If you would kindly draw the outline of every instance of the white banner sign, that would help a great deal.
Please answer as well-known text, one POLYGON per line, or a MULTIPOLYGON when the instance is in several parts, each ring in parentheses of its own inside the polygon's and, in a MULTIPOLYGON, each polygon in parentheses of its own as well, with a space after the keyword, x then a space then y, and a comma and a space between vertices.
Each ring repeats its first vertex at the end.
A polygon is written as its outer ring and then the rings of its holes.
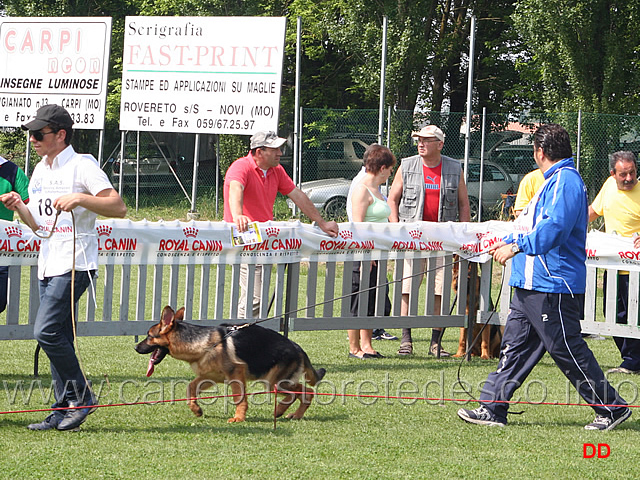
POLYGON ((111 32, 111 17, 21 18, 1 17, 0 24, 0 127, 19 127, 30 120, 40 106, 48 104, 59 104, 69 111, 77 129, 104 129, 111 32))
MULTIPOLYGON (((298 222, 275 222, 259 223, 261 242, 249 245, 232 245, 231 223, 196 221, 188 222, 157 222, 121 220, 97 221, 96 235, 99 243, 100 264, 211 264, 240 262, 265 264, 288 263, 308 259, 320 261, 332 260, 343 261, 351 260, 412 258, 427 253, 432 254, 457 253, 474 261, 485 262, 490 258, 485 252, 513 230, 513 222, 453 223, 418 222, 414 223, 341 223, 338 238, 331 238, 316 227, 298 222)), ((587 264, 593 267, 640 271, 640 250, 633 249, 633 240, 599 232, 589 232, 587 240, 587 264)), ((36 265, 41 242, 27 226, 0 220, 0 265, 36 265)))
POLYGON ((259 130, 277 130, 279 110, 285 37, 286 17, 127 17, 125 23, 120 124, 120 130, 235 134, 251 134, 259 130))

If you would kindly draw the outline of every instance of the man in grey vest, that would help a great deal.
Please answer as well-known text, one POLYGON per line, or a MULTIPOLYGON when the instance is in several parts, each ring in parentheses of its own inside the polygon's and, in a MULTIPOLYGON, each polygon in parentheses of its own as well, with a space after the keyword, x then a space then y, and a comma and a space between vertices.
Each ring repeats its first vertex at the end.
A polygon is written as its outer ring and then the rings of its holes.
MULTIPOLYGON (((441 129, 434 125, 424 126, 419 132, 412 133, 412 137, 417 138, 418 155, 402 159, 401 164, 397 171, 389 194, 388 201, 392 212, 389 218, 392 222, 408 222, 427 221, 440 222, 453 221, 470 222, 470 206, 463 172, 459 161, 442 155, 441 151, 444 145, 444 134, 441 129)), ((401 315, 409 315, 409 296, 411 289, 410 273, 412 264, 410 260, 404 260, 404 277, 402 291, 401 315)), ((402 332, 401 346, 397 354, 410 356, 413 352, 411 329, 404 328, 402 332)), ((435 298, 434 313, 439 314, 441 309, 443 269, 438 268, 435 284, 435 298)), ((443 330, 435 327, 432 332, 431 344, 428 352, 431 356, 437 354, 443 330)), ((426 271, 427 259, 421 259, 418 271, 422 272, 426 271)), ((440 348, 440 357, 446 357, 450 354, 440 348)), ((443 265, 442 257, 438 257, 438 266, 443 265)), ((421 283, 423 274, 417 279, 421 283)))

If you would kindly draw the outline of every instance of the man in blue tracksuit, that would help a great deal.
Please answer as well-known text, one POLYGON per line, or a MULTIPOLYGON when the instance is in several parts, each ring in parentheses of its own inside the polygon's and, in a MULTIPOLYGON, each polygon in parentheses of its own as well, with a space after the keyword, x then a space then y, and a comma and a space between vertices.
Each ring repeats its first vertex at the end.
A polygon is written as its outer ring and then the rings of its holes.
POLYGON ((504 426, 507 422, 508 402, 545 353, 548 353, 584 399, 596 412, 596 419, 584 428, 590 430, 610 430, 628 418, 632 414, 624 401, 606 379, 593 354, 581 336, 580 317, 584 300, 586 268, 585 244, 588 219, 588 204, 585 185, 574 166, 568 132, 558 124, 548 124, 540 127, 534 135, 534 157, 546 180, 518 219, 519 231, 527 232, 508 236, 491 251, 495 260, 504 265, 508 259, 513 258, 510 284, 514 289, 509 314, 505 328, 497 370, 489 375, 480 397, 480 406, 474 410, 460 409, 457 414, 466 422, 492 426, 504 426))

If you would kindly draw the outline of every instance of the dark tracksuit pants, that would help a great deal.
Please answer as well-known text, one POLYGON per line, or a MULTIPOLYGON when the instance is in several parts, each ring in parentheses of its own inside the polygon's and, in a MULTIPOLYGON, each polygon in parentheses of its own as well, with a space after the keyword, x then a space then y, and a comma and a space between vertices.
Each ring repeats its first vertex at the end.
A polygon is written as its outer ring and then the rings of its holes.
POLYGON ((542 357, 547 352, 583 398, 600 415, 611 416, 614 411, 623 407, 609 407, 604 405, 627 405, 606 379, 593 354, 581 336, 580 319, 584 295, 552 294, 515 288, 502 341, 497 370, 489 375, 479 400, 499 420, 506 423, 509 404, 505 403, 487 403, 495 400, 506 401, 511 399, 516 389, 522 385, 529 374, 542 357))
MULTIPOLYGON (((640 371, 640 339, 620 337, 613 337, 616 345, 620 352, 622 360, 621 367, 634 371, 640 371)), ((629 285, 629 274, 618 274, 617 279, 617 286, 618 290, 617 299, 617 314, 616 323, 623 324, 627 324, 628 299, 629 285)), ((606 295, 607 273, 605 270, 604 283, 604 294, 603 311, 606 311, 606 295)))

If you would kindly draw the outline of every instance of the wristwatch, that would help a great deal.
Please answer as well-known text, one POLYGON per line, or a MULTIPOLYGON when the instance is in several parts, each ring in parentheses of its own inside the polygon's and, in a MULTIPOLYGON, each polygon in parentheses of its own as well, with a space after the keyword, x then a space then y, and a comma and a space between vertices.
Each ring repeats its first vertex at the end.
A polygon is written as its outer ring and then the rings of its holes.
POLYGON ((514 241, 511 245, 511 252, 514 254, 516 254, 520 252, 520 249, 517 243, 517 242, 514 241))

